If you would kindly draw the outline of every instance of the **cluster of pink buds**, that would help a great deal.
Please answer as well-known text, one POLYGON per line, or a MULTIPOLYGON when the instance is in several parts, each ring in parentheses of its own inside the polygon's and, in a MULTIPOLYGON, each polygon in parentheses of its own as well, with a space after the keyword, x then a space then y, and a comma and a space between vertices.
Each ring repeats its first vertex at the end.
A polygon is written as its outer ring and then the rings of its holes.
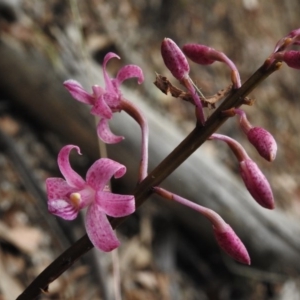
MULTIPOLYGON (((186 58, 187 57, 197 64, 204 65, 209 65, 217 61, 224 63, 231 69, 231 78, 233 89, 239 89, 241 85, 239 73, 234 63, 223 53, 205 45, 197 44, 187 44, 182 47, 182 50, 170 39, 165 38, 161 47, 162 56, 165 64, 175 78, 179 80, 188 90, 193 97, 195 106, 202 109, 198 102, 204 101, 205 98, 189 77, 190 68, 186 58)), ((268 209, 273 209, 275 205, 272 190, 268 181, 257 165, 248 155, 242 145, 235 140, 227 136, 219 134, 212 134, 209 139, 212 140, 219 140, 227 143, 237 158, 239 163, 240 174, 248 191, 259 205, 268 209)), ((155 187, 154 191, 158 194, 167 199, 176 201, 197 211, 207 218, 213 225, 215 236, 218 243, 223 250, 237 261, 250 265, 250 258, 244 246, 240 240, 235 234, 230 226, 215 212, 210 209, 201 206, 179 196, 169 192, 159 187, 155 187)), ((252 126, 248 120, 244 111, 237 108, 232 108, 231 110, 222 112, 226 116, 238 115, 240 126, 250 142, 262 157, 271 162, 276 158, 277 146, 276 142, 271 134, 263 128, 252 126)), ((276 47, 276 52, 271 59, 276 60, 283 60, 295 67, 298 64, 294 61, 298 60, 300 69, 300 55, 293 52, 278 52, 277 50, 283 51, 288 46, 294 44, 300 44, 299 34, 300 30, 297 30, 290 33, 288 37, 279 42, 276 47)), ((198 119, 203 125, 203 119, 198 119)), ((198 112, 197 117, 202 116, 198 112)))
POLYGON ((190 68, 186 57, 190 58, 194 62, 203 65, 208 65, 218 61, 225 63, 231 70, 231 79, 233 84, 233 88, 236 89, 240 88, 241 82, 239 73, 235 65, 224 53, 204 45, 198 44, 187 44, 183 46, 182 51, 174 41, 169 38, 165 38, 161 45, 161 54, 167 68, 171 71, 172 75, 184 85, 190 93, 194 101, 194 104, 196 108, 196 116, 198 121, 203 125, 205 124, 205 115, 204 115, 202 102, 205 98, 189 76, 190 68))
POLYGON ((269 64, 275 60, 276 61, 282 61, 286 63, 289 67, 296 69, 300 69, 300 51, 294 50, 288 50, 294 45, 299 46, 300 44, 300 28, 293 30, 286 36, 278 41, 276 45, 273 53, 270 57, 267 62, 269 64))

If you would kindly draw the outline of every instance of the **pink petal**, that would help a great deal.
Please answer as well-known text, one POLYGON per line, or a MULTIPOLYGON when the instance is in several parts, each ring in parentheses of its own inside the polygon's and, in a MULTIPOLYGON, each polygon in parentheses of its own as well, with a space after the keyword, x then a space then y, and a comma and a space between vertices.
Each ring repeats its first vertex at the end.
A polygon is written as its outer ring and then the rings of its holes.
POLYGON ((117 74, 117 75, 114 81, 116 82, 116 87, 118 88, 122 83, 124 81, 131 78, 138 78, 138 83, 140 84, 144 81, 144 77, 143 72, 141 68, 135 65, 127 65, 123 67, 122 67, 117 74))
POLYGON ((80 189, 84 187, 85 183, 85 182, 81 176, 71 168, 69 160, 69 155, 71 150, 75 148, 77 150, 78 154, 82 154, 80 152, 80 148, 74 145, 68 145, 63 147, 60 151, 58 155, 58 165, 61 172, 64 177, 69 185, 80 189))
POLYGON ((46 180, 46 188, 49 201, 50 200, 59 199, 63 199, 67 200, 69 197, 69 195, 77 190, 76 188, 70 186, 64 179, 60 178, 49 178, 47 179, 46 180))
POLYGON ((98 98, 105 93, 105 90, 101 87, 97 85, 93 85, 92 88, 94 97, 97 98, 98 98))
POLYGON ((107 119, 111 119, 113 114, 110 108, 104 99, 104 98, 106 94, 105 94, 101 96, 95 101, 93 108, 91 109, 91 113, 97 116, 99 116, 107 119))
POLYGON ((105 252, 109 252, 118 247, 120 243, 116 236, 116 235, 111 226, 106 216, 102 211, 100 207, 96 203, 92 203, 89 207, 87 211, 86 220, 86 230, 89 237, 93 245, 97 248, 105 252))
POLYGON ((123 195, 115 194, 108 192, 103 192, 101 191, 96 193, 96 201, 97 203, 105 213, 106 214, 113 217, 121 217, 126 216, 132 214, 135 210, 135 201, 134 196, 130 195, 123 195))
POLYGON ((103 95, 103 99, 104 101, 113 112, 118 111, 120 111, 120 108, 119 108, 121 101, 120 96, 121 95, 115 92, 108 93, 108 92, 103 95))
POLYGON ((102 191, 107 183, 111 178, 113 175, 115 178, 119 178, 123 176, 126 172, 126 167, 123 165, 110 159, 106 158, 102 158, 94 162, 94 163, 89 169, 87 172, 86 178, 87 182, 94 190, 98 191, 102 191))
POLYGON ((244 264, 250 265, 250 258, 248 253, 244 245, 237 235, 235 233, 231 227, 227 224, 226 228, 221 230, 219 230, 214 227, 214 231, 215 237, 220 247, 230 256, 234 259, 244 264))
POLYGON ((54 199, 48 201, 48 209, 50 213, 60 217, 66 220, 73 220, 77 217, 78 213, 79 210, 76 208, 70 203, 62 199, 54 199))
POLYGON ((103 74, 105 82, 106 87, 106 91, 109 92, 113 92, 114 90, 114 88, 111 82, 111 79, 108 74, 106 70, 106 66, 108 61, 112 58, 116 58, 120 59, 120 57, 116 54, 112 52, 109 52, 109 53, 105 55, 103 63, 103 74))
POLYGON ((78 209, 82 209, 86 207, 92 203, 95 199, 95 191, 96 190, 92 189, 88 184, 85 188, 77 192, 80 196, 80 200, 77 204, 78 209))
POLYGON ((119 142, 123 140, 125 138, 122 136, 118 136, 112 133, 109 127, 108 120, 106 119, 101 119, 98 124, 97 127, 97 133, 99 138, 105 143, 110 144, 114 144, 119 142))
POLYGON ((78 100, 80 102, 88 104, 93 105, 94 101, 94 97, 85 90, 83 88, 80 83, 74 80, 68 80, 63 83, 63 84, 70 93, 74 99, 78 100))

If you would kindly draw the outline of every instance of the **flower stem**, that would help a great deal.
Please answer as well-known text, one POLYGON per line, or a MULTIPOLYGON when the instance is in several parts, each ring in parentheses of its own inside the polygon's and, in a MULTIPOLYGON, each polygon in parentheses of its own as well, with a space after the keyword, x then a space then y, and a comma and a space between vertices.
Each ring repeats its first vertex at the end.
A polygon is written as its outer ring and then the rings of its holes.
POLYGON ((138 183, 139 183, 144 179, 146 178, 148 170, 148 152, 149 132, 148 123, 142 111, 131 102, 123 98, 122 97, 121 103, 120 105, 122 110, 123 110, 131 116, 140 126, 142 133, 142 150, 141 161, 139 170, 139 174, 138 183))
POLYGON ((253 127, 249 121, 248 120, 246 114, 243 110, 239 109, 235 109, 234 111, 239 117, 239 122, 242 129, 246 135, 247 135, 247 134, 252 127, 253 129, 253 127))
MULTIPOLYGON (((194 102, 196 110, 196 115, 197 119, 200 123, 200 124, 204 126, 205 122, 205 117, 203 109, 202 103, 198 94, 193 84, 192 80, 188 77, 183 79, 182 80, 183 85, 187 88, 191 95, 194 100, 194 102)), ((201 94, 203 97, 202 93, 201 94)))
POLYGON ((249 159, 249 157, 246 151, 241 144, 232 138, 228 136, 220 134, 215 134, 215 133, 211 135, 210 140, 218 140, 226 142, 234 154, 237 158, 239 162, 240 162, 246 159, 249 159))
POLYGON ((220 230, 224 229, 227 225, 223 219, 217 213, 210 209, 195 203, 177 195, 170 192, 160 187, 154 187, 153 190, 155 193, 161 196, 166 199, 176 201, 176 202, 188 207, 198 212, 209 220, 213 226, 219 230, 220 230))

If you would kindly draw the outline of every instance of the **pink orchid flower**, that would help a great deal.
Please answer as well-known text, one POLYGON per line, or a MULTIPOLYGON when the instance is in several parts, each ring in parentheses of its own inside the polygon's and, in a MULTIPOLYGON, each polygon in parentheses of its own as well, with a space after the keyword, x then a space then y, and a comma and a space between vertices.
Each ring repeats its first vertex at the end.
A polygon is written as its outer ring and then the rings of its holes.
POLYGON ((122 104, 122 97, 120 89, 120 85, 126 80, 132 78, 138 78, 138 83, 140 84, 145 80, 141 68, 135 65, 127 65, 121 68, 117 74, 116 78, 110 78, 106 69, 107 62, 112 58, 116 58, 120 59, 120 57, 114 53, 110 52, 104 57, 103 66, 103 73, 105 84, 105 89, 97 85, 92 86, 92 93, 87 92, 80 83, 74 80, 68 80, 64 82, 64 85, 74 98, 78 101, 92 106, 91 113, 101 118, 101 119, 97 127, 97 132, 100 139, 109 144, 117 143, 124 139, 124 137, 114 135, 109 128, 108 122, 112 117, 114 112, 119 112, 123 109, 122 104))
POLYGON ((72 149, 76 149, 81 155, 79 147, 72 145, 67 145, 60 150, 58 157, 58 165, 61 172, 65 179, 59 178, 47 178, 46 185, 48 197, 48 208, 51 213, 67 220, 72 220, 76 218, 80 210, 87 207, 86 220, 86 228, 88 236, 95 247, 103 251, 107 252, 117 248, 120 244, 108 220, 106 215, 114 217, 121 217, 126 216, 134 212, 135 208, 135 200, 133 195, 119 195, 110 192, 107 184, 111 177, 120 178, 126 173, 126 167, 108 158, 103 158, 96 161, 89 169, 86 176, 86 181, 70 167, 69 156, 72 149))

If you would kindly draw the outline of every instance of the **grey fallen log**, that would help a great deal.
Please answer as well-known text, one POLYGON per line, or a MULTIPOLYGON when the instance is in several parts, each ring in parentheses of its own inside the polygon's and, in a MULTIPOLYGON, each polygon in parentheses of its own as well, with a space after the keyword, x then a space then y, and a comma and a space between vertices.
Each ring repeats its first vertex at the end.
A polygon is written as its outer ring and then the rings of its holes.
MULTIPOLYGON (((259 262, 265 260, 279 268, 294 268, 300 270, 299 254, 300 250, 300 224, 278 209, 271 211, 261 208, 249 195, 241 182, 217 161, 212 159, 203 149, 199 149, 162 184, 170 190, 192 200, 217 211, 233 227, 240 237, 250 249, 250 256, 255 257, 259 262)), ((80 146, 83 153, 94 159, 98 158, 97 141, 95 137, 94 121, 90 117, 87 108, 73 100, 62 86, 62 80, 75 77, 69 74, 62 78, 58 76, 49 63, 42 57, 21 51, 16 51, 1 43, 0 48, 0 89, 13 100, 14 104, 28 112, 37 122, 50 129, 62 138, 67 143, 73 143, 80 146)), ((148 119, 150 128, 149 169, 153 168, 182 141, 184 137, 178 125, 171 122, 154 110, 136 94, 129 91, 124 91, 124 95, 140 107, 148 119)), ((123 180, 129 192, 135 187, 138 164, 140 157, 140 129, 129 117, 122 113, 116 115, 111 123, 112 129, 116 134, 124 135, 127 140, 117 145, 109 146, 109 156, 125 164, 129 170, 123 180)), ((177 217, 188 228, 196 232, 199 236, 199 240, 205 244, 213 239, 208 222, 196 213, 172 203, 162 200, 161 204, 163 208, 177 217)), ((76 78, 86 86, 97 83, 102 84, 102 73, 99 66, 91 66, 91 72, 95 82, 87 82, 87 78, 77 73, 76 78)))

